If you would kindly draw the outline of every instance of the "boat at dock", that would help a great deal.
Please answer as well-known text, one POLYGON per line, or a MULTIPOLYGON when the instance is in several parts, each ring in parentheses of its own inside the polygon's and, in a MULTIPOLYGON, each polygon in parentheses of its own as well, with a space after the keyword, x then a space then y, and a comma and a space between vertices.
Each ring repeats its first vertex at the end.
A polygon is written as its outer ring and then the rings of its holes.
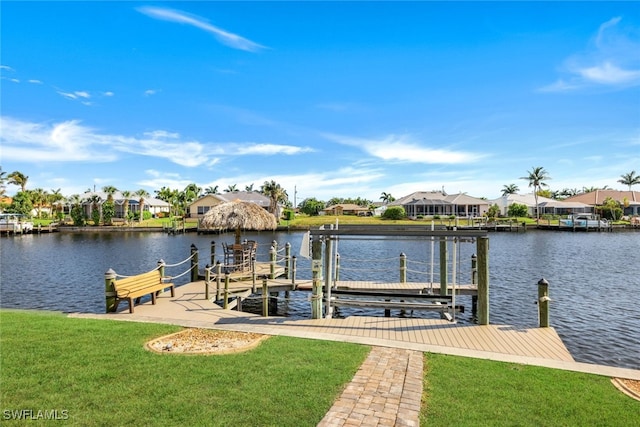
POLYGON ((27 221, 26 216, 18 214, 6 213, 2 213, 0 216, 0 234, 7 234, 5 235, 14 234, 12 235, 19 234, 31 233, 34 227, 33 222, 27 221))
POLYGON ((608 230, 612 227, 610 222, 605 219, 601 219, 593 214, 579 214, 575 215, 570 215, 565 219, 559 219, 559 229, 584 230, 588 231, 593 230, 608 230))

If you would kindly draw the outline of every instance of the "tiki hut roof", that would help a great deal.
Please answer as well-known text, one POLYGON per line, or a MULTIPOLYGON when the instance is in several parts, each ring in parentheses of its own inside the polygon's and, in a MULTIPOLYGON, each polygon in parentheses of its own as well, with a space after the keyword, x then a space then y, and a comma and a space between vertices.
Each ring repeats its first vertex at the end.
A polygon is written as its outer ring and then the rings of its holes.
POLYGON ((216 229, 220 230, 231 229, 236 231, 236 236, 239 237, 240 230, 273 230, 277 228, 277 221, 274 215, 273 215, 255 203, 236 200, 222 203, 210 208, 201 220, 201 227, 211 229, 216 229))

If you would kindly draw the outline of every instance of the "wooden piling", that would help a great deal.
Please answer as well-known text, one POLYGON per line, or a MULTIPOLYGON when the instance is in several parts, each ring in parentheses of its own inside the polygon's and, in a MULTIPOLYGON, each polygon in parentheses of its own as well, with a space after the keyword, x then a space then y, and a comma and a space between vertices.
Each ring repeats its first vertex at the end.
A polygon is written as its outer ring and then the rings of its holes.
POLYGON ((228 309, 229 295, 229 287, 230 277, 228 272, 226 272, 225 275, 224 296, 223 307, 224 309, 228 309))
POLYGON ((262 303, 263 313, 262 313, 264 317, 268 317, 269 315, 269 298, 268 285, 268 281, 267 276, 263 277, 262 286, 262 303))
POLYGON ((550 326, 549 317, 549 304, 550 300, 549 295, 549 282, 543 278, 538 281, 538 301, 537 301, 539 313, 539 327, 544 328, 550 326))
POLYGON ((400 255, 400 283, 406 283, 407 279, 407 259, 406 254, 402 253, 400 255))
POLYGON ((105 289, 106 309, 106 313, 115 312, 116 306, 116 297, 115 286, 116 272, 110 268, 105 274, 105 289))
POLYGON ((440 295, 447 295, 448 279, 448 257, 447 242, 446 238, 441 238, 440 243, 440 295))
POLYGON ((191 282, 197 282, 199 278, 198 263, 198 251, 197 247, 193 244, 191 246, 191 282))
POLYGON ((318 319, 322 318, 322 300, 323 296, 322 287, 322 242, 318 237, 314 237, 312 244, 312 299, 311 303, 312 307, 312 319, 318 319))
POLYGON ((489 239, 486 237, 479 237, 477 241, 477 259, 478 281, 477 289, 478 301, 478 324, 483 325, 489 325, 489 265, 488 261, 489 239))
POLYGON ((205 300, 209 300, 210 298, 209 286, 211 277, 210 268, 211 267, 207 264, 205 267, 205 300))
POLYGON ((331 297, 331 287, 332 267, 332 263, 333 241, 331 237, 327 237, 325 240, 324 263, 325 273, 324 271, 325 289, 325 295, 324 293, 325 301, 325 318, 332 318, 332 307, 330 303, 331 297))

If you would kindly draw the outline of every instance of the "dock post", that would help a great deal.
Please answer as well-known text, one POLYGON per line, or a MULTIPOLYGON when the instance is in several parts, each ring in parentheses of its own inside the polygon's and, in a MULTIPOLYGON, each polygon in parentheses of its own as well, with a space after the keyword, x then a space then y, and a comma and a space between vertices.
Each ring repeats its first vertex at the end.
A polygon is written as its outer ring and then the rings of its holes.
POLYGON ((216 266, 216 301, 220 300, 221 296, 221 265, 220 261, 217 261, 216 266))
POLYGON ((275 278, 275 271, 277 259, 277 244, 274 240, 272 247, 271 245, 270 254, 270 278, 273 279, 275 278))
POLYGON ((325 240, 325 257, 324 261, 325 273, 325 296, 326 300, 325 311, 325 318, 332 318, 332 307, 330 303, 332 283, 331 284, 332 271, 332 267, 333 241, 332 237, 327 237, 325 240))
POLYGON ((549 297, 549 282, 543 278, 538 281, 538 301, 537 301, 539 313, 539 327, 542 328, 549 327, 549 302, 551 301, 549 297))
POLYGON ((228 309, 228 305, 229 285, 230 277, 228 272, 226 272, 225 275, 225 279, 224 296, 223 307, 224 309, 228 309))
POLYGON ((440 243, 440 295, 447 295, 448 279, 448 257, 447 242, 446 238, 441 238, 440 243))
POLYGON ((489 245, 489 241, 487 237, 479 237, 477 241, 477 258, 478 280, 477 292, 478 296, 478 323, 481 325, 489 325, 489 266, 488 261, 489 245))
POLYGON ((211 241, 210 244, 210 265, 212 266, 216 264, 216 260, 215 259, 216 257, 215 244, 216 246, 215 241, 211 241))
POLYGON ((263 276, 262 287, 262 294, 263 316, 268 318, 269 314, 269 302, 268 281, 267 276, 263 276))
POLYGON ((285 278, 289 280, 290 270, 291 248, 291 245, 288 241, 285 246, 285 278))
POLYGON ((322 304, 323 293, 322 290, 322 241, 315 236, 312 242, 312 296, 311 300, 312 310, 312 319, 318 319, 322 318, 323 309, 322 304))
POLYGON ((407 259, 406 254, 402 253, 400 255, 400 283, 406 283, 407 279, 407 259))
POLYGON ((106 310, 107 313, 114 312, 116 311, 116 297, 115 286, 116 272, 110 268, 105 274, 105 288, 106 310))
POLYGON ((291 274, 292 290, 296 290, 297 285, 296 284, 297 263, 297 258, 294 254, 291 259, 291 274))
MULTIPOLYGON (((474 253, 471 257, 471 285, 477 285, 477 257, 474 253)), ((476 317, 477 311, 477 307, 478 297, 476 292, 476 295, 472 295, 472 316, 476 317)))
POLYGON ((204 277, 205 283, 205 299, 208 300, 210 299, 210 295, 209 288, 211 272, 210 271, 210 267, 208 263, 205 267, 205 279, 204 277))
POLYGON ((335 262, 335 280, 336 282, 340 280, 340 254, 338 253, 336 253, 335 262))
POLYGON ((165 277, 165 261, 162 259, 161 259, 157 261, 157 263, 158 269, 161 277, 165 277))
POLYGON ((197 282, 198 280, 199 273, 198 268, 198 251, 197 247, 193 244, 191 246, 191 282, 197 282))

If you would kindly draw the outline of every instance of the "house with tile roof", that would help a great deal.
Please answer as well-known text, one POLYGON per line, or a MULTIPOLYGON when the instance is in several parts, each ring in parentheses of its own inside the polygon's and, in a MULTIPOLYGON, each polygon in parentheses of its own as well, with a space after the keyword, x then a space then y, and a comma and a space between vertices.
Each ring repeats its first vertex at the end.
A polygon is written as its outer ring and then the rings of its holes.
POLYGON ((257 204, 265 209, 269 209, 270 203, 270 199, 263 194, 255 191, 236 191, 224 193, 204 195, 188 206, 188 216, 192 218, 202 218, 206 212, 214 206, 224 202, 239 200, 246 202, 251 202, 257 204))
POLYGON ((630 191, 610 190, 598 190, 573 196, 564 200, 567 202, 580 202, 594 207, 603 205, 608 198, 612 199, 618 202, 623 210, 625 216, 636 216, 640 215, 640 192, 636 191, 630 191))
POLYGON ((419 216, 447 216, 454 215, 460 217, 472 217, 481 216, 488 211, 490 205, 488 201, 483 199, 473 197, 463 193, 453 194, 450 195, 440 191, 423 192, 419 191, 395 200, 386 206, 402 206, 409 218, 415 218, 419 216))

